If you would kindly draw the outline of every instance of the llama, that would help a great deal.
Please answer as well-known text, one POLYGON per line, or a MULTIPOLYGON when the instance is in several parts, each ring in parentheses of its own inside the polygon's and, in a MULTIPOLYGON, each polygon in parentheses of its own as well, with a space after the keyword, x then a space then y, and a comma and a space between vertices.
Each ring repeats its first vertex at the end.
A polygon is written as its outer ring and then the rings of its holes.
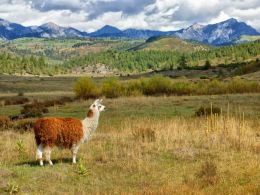
POLYGON ((87 141, 90 137, 92 133, 97 129, 100 112, 105 110, 105 106, 101 104, 102 100, 97 99, 90 107, 86 117, 84 120, 81 120, 73 118, 54 118, 54 117, 38 119, 34 126, 35 139, 37 145, 36 156, 39 161, 40 165, 43 166, 43 159, 42 157, 44 153, 46 159, 50 165, 54 165, 53 164, 50 157, 52 149, 55 146, 63 148, 67 148, 71 150, 72 154, 72 161, 74 165, 76 162, 76 155, 78 151, 80 144, 87 141))

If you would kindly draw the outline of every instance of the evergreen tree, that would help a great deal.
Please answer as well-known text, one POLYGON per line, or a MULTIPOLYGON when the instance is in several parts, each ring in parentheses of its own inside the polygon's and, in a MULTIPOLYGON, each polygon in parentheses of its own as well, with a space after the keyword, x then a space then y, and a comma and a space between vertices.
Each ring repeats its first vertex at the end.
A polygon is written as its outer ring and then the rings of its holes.
POLYGON ((179 64, 178 69, 184 69, 188 67, 187 64, 187 60, 185 56, 186 55, 182 55, 179 60, 178 63, 179 64))

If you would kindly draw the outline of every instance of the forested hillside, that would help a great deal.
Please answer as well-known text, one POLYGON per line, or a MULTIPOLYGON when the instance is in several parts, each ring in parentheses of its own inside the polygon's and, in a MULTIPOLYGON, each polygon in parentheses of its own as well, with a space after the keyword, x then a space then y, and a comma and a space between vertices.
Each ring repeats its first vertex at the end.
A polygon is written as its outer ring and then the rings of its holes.
MULTIPOLYGON (((104 50, 99 52, 90 52, 85 55, 76 55, 76 57, 68 58, 64 57, 60 63, 49 63, 53 59, 48 56, 46 57, 41 57, 44 55, 29 55, 26 57, 21 57, 14 52, 0 52, 0 73, 15 74, 26 74, 41 75, 39 74, 50 75, 68 73, 78 67, 85 66, 83 67, 99 64, 103 64, 117 70, 127 73, 135 72, 136 73, 149 70, 169 70, 177 68, 185 68, 195 66, 204 66, 207 60, 212 65, 239 63, 257 58, 260 56, 260 41, 258 41, 237 45, 213 48, 206 50, 191 52, 186 52, 179 50, 150 50, 130 51, 123 49, 129 47, 129 42, 120 41, 122 42, 119 44, 115 44, 113 48, 104 50)), ((67 51, 61 48, 57 51, 53 48, 51 48, 53 54, 64 56, 64 53, 59 51, 67 51)), ((71 45, 74 47, 81 47, 81 43, 71 45)), ((19 49, 20 46, 15 48, 19 49)))
POLYGON ((38 74, 52 75, 53 73, 57 73, 61 71, 60 68, 61 67, 49 65, 46 62, 44 57, 36 57, 32 56, 28 57, 20 57, 4 52, 0 54, 0 73, 13 74, 27 74, 40 75, 38 74))
POLYGON ((137 71, 144 71, 150 69, 173 69, 179 66, 195 66, 204 65, 206 61, 210 61, 213 65, 234 63, 238 62, 242 62, 256 57, 260 55, 260 41, 254 42, 238 45, 214 48, 206 51, 201 51, 189 53, 184 53, 177 51, 173 51, 169 50, 165 51, 152 50, 148 51, 109 51, 92 54, 92 53, 80 58, 76 58, 69 60, 64 63, 64 67, 71 68, 80 66, 84 66, 99 63, 105 64, 117 69, 124 71, 137 71))

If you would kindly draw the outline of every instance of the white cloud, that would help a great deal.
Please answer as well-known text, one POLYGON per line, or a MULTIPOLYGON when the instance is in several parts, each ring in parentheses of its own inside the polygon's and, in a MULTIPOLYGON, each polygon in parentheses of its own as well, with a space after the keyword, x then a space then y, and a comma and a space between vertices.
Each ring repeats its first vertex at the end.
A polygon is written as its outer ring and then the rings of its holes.
POLYGON ((63 26, 71 26, 88 32, 93 31, 107 24, 115 26, 121 29, 132 28, 138 28, 160 30, 176 30, 192 24, 196 22, 204 24, 210 23, 214 23, 222 21, 232 17, 245 22, 251 25, 260 31, 260 0, 228 0, 224 1, 220 0, 159 0, 0 0, 0 18, 27 25, 39 25, 51 21, 63 26))

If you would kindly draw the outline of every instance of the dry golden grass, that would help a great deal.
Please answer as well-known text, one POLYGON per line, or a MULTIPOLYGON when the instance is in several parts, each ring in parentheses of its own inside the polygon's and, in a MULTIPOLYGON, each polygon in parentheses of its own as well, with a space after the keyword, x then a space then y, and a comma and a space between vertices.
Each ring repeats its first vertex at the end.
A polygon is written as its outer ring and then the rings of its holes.
MULTIPOLYGON (((35 144, 32 132, 20 134, 11 129, 0 133, 0 193, 8 193, 17 191, 23 194, 151 194, 260 194, 260 167, 259 163, 260 147, 260 122, 256 119, 247 119, 242 115, 238 116, 228 115, 212 116, 199 118, 187 117, 163 118, 159 119, 148 117, 131 118, 125 117, 121 119, 120 124, 102 123, 90 142, 82 146, 79 153, 80 165, 71 165, 70 151, 57 149, 53 151, 54 166, 39 167, 35 162, 35 144)), ((117 100, 112 100, 115 104, 117 100)))
MULTIPOLYGON (((90 142, 81 146, 79 154, 80 162, 77 166, 71 164, 71 151, 55 149, 52 155, 54 166, 39 167, 35 160, 35 144, 32 132, 18 133, 16 129, 11 129, 0 132, 0 194, 13 192, 17 191, 22 194, 155 194, 259 194, 260 168, 259 164, 260 146, 260 121, 252 116, 251 112, 258 113, 257 108, 258 96, 231 96, 227 99, 232 102, 223 115, 197 118, 185 114, 191 108, 197 108, 204 100, 212 101, 218 105, 228 105, 220 96, 202 97, 147 97, 121 98, 113 100, 103 100, 108 108, 107 112, 102 114, 99 127, 90 142), (242 106, 240 110, 246 111, 245 115, 241 112, 230 112, 238 105, 242 106), (182 117, 172 109, 177 109, 179 113, 183 113, 186 117, 182 117), (179 112, 181 108, 184 112, 179 112)), ((83 108, 88 108, 90 101, 85 102, 77 102, 59 107, 55 107, 50 110, 50 115, 61 116, 73 116, 81 118, 86 114, 83 108)), ((13 107, 6 107, 4 111, 13 107)))

